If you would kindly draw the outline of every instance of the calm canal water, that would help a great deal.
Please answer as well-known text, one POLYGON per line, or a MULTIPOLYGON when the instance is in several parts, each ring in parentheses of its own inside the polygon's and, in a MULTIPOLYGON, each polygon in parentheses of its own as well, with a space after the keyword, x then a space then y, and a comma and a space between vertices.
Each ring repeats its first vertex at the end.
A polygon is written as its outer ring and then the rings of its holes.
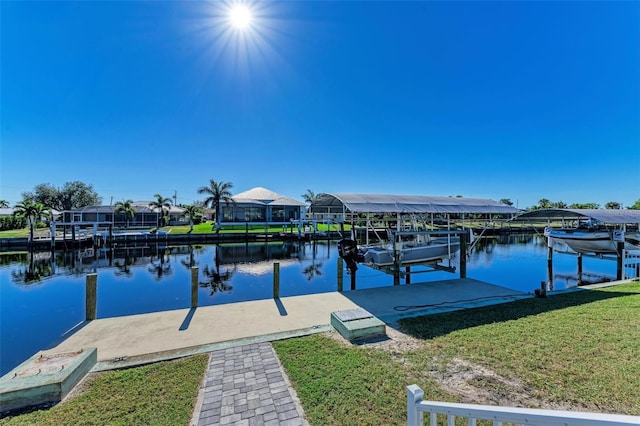
MULTIPOLYGON (((287 242, 190 246, 121 248, 110 251, 104 250, 93 253, 91 249, 57 253, 52 257, 50 252, 36 253, 0 254, 0 376, 4 374, 38 351, 55 346, 67 333, 84 320, 86 273, 98 274, 97 316, 101 318, 185 308, 190 308, 191 266, 199 266, 199 305, 203 306, 271 298, 273 289, 273 263, 280 263, 280 297, 337 291, 337 242, 311 243, 287 242)), ((467 263, 467 277, 521 291, 532 293, 547 278, 545 241, 536 235, 512 235, 493 238, 483 238, 475 247, 467 263)), ((577 286, 576 256, 556 254, 554 258, 554 289, 577 286)), ((583 279, 601 281, 615 278, 616 262, 586 257, 583 262, 583 279)), ((361 265, 357 272, 357 289, 362 289, 393 285, 393 276, 361 265)), ((456 278, 460 275, 440 271, 411 275, 412 283, 456 278)), ((344 290, 349 291, 350 277, 344 272, 344 290)), ((451 264, 457 266, 458 257, 451 264)))

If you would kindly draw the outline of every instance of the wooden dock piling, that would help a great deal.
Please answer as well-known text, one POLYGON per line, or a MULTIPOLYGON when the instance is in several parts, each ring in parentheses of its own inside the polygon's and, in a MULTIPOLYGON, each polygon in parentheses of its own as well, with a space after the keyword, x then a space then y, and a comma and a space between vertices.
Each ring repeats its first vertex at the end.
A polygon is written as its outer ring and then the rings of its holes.
POLYGON ((194 265, 191 269, 191 308, 197 308, 198 304, 198 281, 199 267, 194 265))
POLYGON ((97 315, 97 274, 93 273, 86 275, 86 320, 89 321, 96 319, 97 315))
POLYGON ((273 267, 273 298, 275 299, 279 299, 279 293, 280 275, 279 262, 274 262, 273 267))

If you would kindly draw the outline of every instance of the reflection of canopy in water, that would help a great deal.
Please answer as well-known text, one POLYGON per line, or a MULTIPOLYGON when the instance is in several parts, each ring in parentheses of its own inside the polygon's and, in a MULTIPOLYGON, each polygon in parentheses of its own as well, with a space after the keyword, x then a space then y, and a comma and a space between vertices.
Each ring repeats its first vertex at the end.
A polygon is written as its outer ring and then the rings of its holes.
POLYGON ((311 205, 311 212, 316 213, 390 213, 413 214, 472 214, 476 213, 497 214, 514 214, 520 212, 520 210, 502 203, 488 199, 433 196, 379 194, 333 194, 323 193, 318 195, 311 205))
POLYGON ((248 263, 238 263, 236 266, 236 270, 239 272, 252 275, 264 275, 273 273, 273 266, 274 262, 278 262, 280 264, 280 268, 292 266, 300 263, 299 259, 277 259, 273 260, 248 263))
POLYGON ((640 223, 640 210, 618 209, 540 209, 521 214, 514 219, 519 221, 534 220, 556 220, 567 219, 571 220, 582 219, 594 219, 603 223, 616 224, 633 224, 640 223))

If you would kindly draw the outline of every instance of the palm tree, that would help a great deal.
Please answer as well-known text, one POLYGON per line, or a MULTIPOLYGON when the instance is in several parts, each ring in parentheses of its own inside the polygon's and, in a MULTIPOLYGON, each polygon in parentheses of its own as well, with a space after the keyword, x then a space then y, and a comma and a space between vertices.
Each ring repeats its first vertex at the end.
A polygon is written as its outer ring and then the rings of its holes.
POLYGON ((154 210, 160 209, 161 216, 161 220, 159 222, 158 227, 165 225, 167 221, 166 217, 171 206, 172 205, 171 198, 165 198, 160 194, 156 194, 153 196, 157 199, 149 203, 149 207, 154 210))
POLYGON ((311 189, 307 189, 307 191, 306 193, 302 195, 302 197, 305 203, 310 204, 312 204, 315 200, 317 196, 311 189))
POLYGON ((50 208, 45 206, 41 203, 35 203, 28 200, 23 201, 23 202, 16 204, 14 211, 14 216, 20 216, 28 218, 30 229, 30 244, 33 240, 34 236, 34 228, 38 221, 43 217, 50 217, 50 208))
POLYGON ((207 194, 208 196, 204 201, 205 206, 211 206, 214 211, 214 220, 216 223, 216 229, 219 231, 220 203, 224 202, 227 206, 230 202, 235 204, 235 201, 231 198, 232 194, 230 190, 233 186, 232 183, 220 181, 219 183, 210 178, 209 186, 203 186, 198 189, 198 194, 207 194))
POLYGON ((0 199, 0 208, 9 208, 9 204, 7 200, 2 199, 1 201, 0 199))
POLYGON ((190 229, 189 233, 193 232, 193 228, 194 218, 199 216, 200 214, 201 216, 201 211, 200 207, 193 205, 187 205, 183 207, 183 217, 189 217, 190 229))
MULTIPOLYGON (((137 213, 133 205, 133 200, 127 200, 120 202, 116 202, 115 206, 114 215, 116 214, 123 213, 125 216, 127 222, 126 227, 129 228, 129 221, 133 219, 137 213)), ((115 216, 114 221, 115 223, 115 216)))

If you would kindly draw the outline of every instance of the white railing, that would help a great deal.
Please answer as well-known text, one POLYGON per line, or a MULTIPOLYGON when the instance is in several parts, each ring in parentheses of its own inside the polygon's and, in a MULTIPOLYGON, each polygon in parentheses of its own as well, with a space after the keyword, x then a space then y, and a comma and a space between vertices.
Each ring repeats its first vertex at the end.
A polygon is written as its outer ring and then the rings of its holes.
POLYGON ((640 416, 635 416, 567 411, 505 407, 454 403, 427 401, 423 401, 424 394, 421 388, 416 385, 409 385, 407 389, 407 416, 409 426, 423 425, 423 413, 429 413, 430 426, 436 426, 438 415, 446 416, 447 425, 454 426, 456 417, 467 418, 469 426, 475 426, 477 420, 487 420, 492 421, 494 426, 500 426, 504 423, 543 426, 613 426, 640 425, 640 416))

